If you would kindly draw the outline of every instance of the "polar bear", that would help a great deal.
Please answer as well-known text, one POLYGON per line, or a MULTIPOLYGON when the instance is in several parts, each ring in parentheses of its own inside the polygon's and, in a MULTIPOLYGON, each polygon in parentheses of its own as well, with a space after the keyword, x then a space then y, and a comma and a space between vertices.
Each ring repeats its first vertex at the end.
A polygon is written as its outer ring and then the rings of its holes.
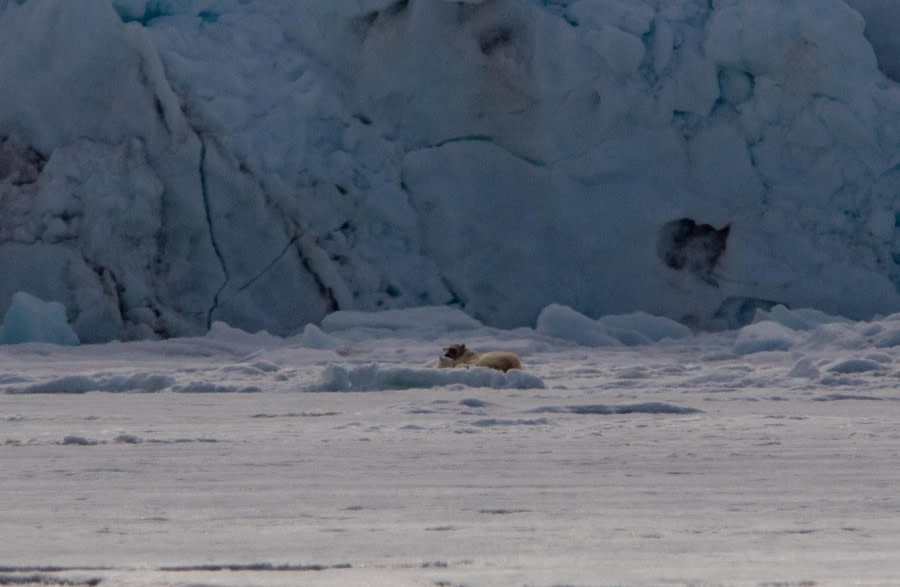
POLYGON ((511 369, 521 369, 521 360, 515 353, 503 351, 495 351, 483 353, 478 353, 468 348, 463 344, 453 344, 443 348, 445 355, 439 359, 438 368, 451 367, 462 367, 477 366, 490 368, 505 372, 511 369))

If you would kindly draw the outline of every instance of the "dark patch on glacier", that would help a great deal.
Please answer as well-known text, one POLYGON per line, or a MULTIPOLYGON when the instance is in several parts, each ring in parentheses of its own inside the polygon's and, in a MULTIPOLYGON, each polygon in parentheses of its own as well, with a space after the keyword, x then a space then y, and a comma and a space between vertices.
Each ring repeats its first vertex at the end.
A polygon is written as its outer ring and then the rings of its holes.
POLYGON ((726 249, 730 228, 730 224, 719 230, 709 224, 700 224, 689 218, 683 218, 665 224, 660 231, 657 246, 658 255, 667 267, 680 271, 686 271, 695 275, 706 283, 717 286, 717 282, 713 277, 713 270, 726 249))
POLYGON ((0 182, 7 181, 14 186, 18 186, 35 183, 47 161, 46 157, 31 147, 14 140, 0 136, 0 182))

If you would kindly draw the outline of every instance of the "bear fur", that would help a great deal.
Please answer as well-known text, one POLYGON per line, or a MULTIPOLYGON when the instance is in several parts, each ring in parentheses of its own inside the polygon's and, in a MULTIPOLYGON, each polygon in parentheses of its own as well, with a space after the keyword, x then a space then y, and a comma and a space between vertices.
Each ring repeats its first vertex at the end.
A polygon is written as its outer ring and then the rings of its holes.
POLYGON ((521 360, 515 353, 504 351, 494 351, 483 353, 478 353, 468 348, 463 344, 454 344, 444 347, 444 356, 439 359, 438 367, 466 367, 473 366, 484 367, 506 372, 510 369, 521 369, 521 360))

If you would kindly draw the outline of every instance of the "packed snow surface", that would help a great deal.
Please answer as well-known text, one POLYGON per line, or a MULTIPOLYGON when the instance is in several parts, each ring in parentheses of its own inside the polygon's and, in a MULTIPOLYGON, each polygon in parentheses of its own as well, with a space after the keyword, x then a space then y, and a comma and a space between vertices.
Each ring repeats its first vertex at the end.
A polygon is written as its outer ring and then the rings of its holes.
MULTIPOLYGON (((893 585, 900 574, 900 472, 897 466, 900 410, 900 315, 862 322, 775 306, 738 331, 670 336, 639 343, 593 344, 598 331, 611 325, 583 317, 566 339, 539 329, 502 330, 469 323, 445 308, 396 311, 388 315, 334 314, 330 322, 289 338, 243 332, 219 322, 203 337, 76 346, 35 343, 0 346, 0 584, 89 585, 470 585, 474 586, 569 585, 893 585), (511 350, 522 357, 522 371, 428 368, 446 344, 459 341, 477 350, 511 350)), ((665 331, 665 324, 636 313, 610 321, 625 341, 665 331)), ((543 325, 552 332, 576 323, 573 312, 556 307, 543 314, 543 325)))
MULTIPOLYGON (((632 0, 305 0, 0 0, 0 173, 0 313, 18 291, 64 305, 69 323, 82 343, 204 334, 215 322, 289 337, 337 309, 364 311, 447 304, 495 327, 532 326, 545 308, 555 303, 591 317, 646 312, 696 327, 741 327, 760 309, 808 307, 861 320, 900 308, 900 91, 896 3, 861 0, 632 0)), ((623 342, 605 325, 586 335, 596 343, 623 342)))
POLYGON ((900 575, 900 471, 897 467, 900 407, 900 49, 897 3, 867 0, 0 0, 0 506, 0 584, 113 585, 894 585, 900 575), (432 369, 450 343, 518 353, 523 370, 432 369))

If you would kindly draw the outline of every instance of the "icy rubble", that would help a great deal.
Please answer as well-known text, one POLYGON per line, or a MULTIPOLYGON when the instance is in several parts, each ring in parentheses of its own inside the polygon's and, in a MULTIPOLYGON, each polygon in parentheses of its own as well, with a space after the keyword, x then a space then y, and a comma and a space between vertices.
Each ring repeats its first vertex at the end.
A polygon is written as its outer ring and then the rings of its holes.
POLYGON ((702 327, 741 326, 759 310, 782 304, 862 319, 900 307, 900 161, 900 90, 887 74, 896 76, 896 43, 881 25, 891 8, 860 0, 827 0, 738 2, 585 0, 388 1, 187 0, 163 3, 144 0, 0 0, 0 77, 17 80, 0 97, 0 311, 19 290, 65 306, 70 324, 83 342, 198 334, 217 322, 289 336, 337 309, 369 311, 427 305, 455 305, 485 324, 502 327, 534 325, 544 308, 556 303, 593 317, 642 311, 702 327))

